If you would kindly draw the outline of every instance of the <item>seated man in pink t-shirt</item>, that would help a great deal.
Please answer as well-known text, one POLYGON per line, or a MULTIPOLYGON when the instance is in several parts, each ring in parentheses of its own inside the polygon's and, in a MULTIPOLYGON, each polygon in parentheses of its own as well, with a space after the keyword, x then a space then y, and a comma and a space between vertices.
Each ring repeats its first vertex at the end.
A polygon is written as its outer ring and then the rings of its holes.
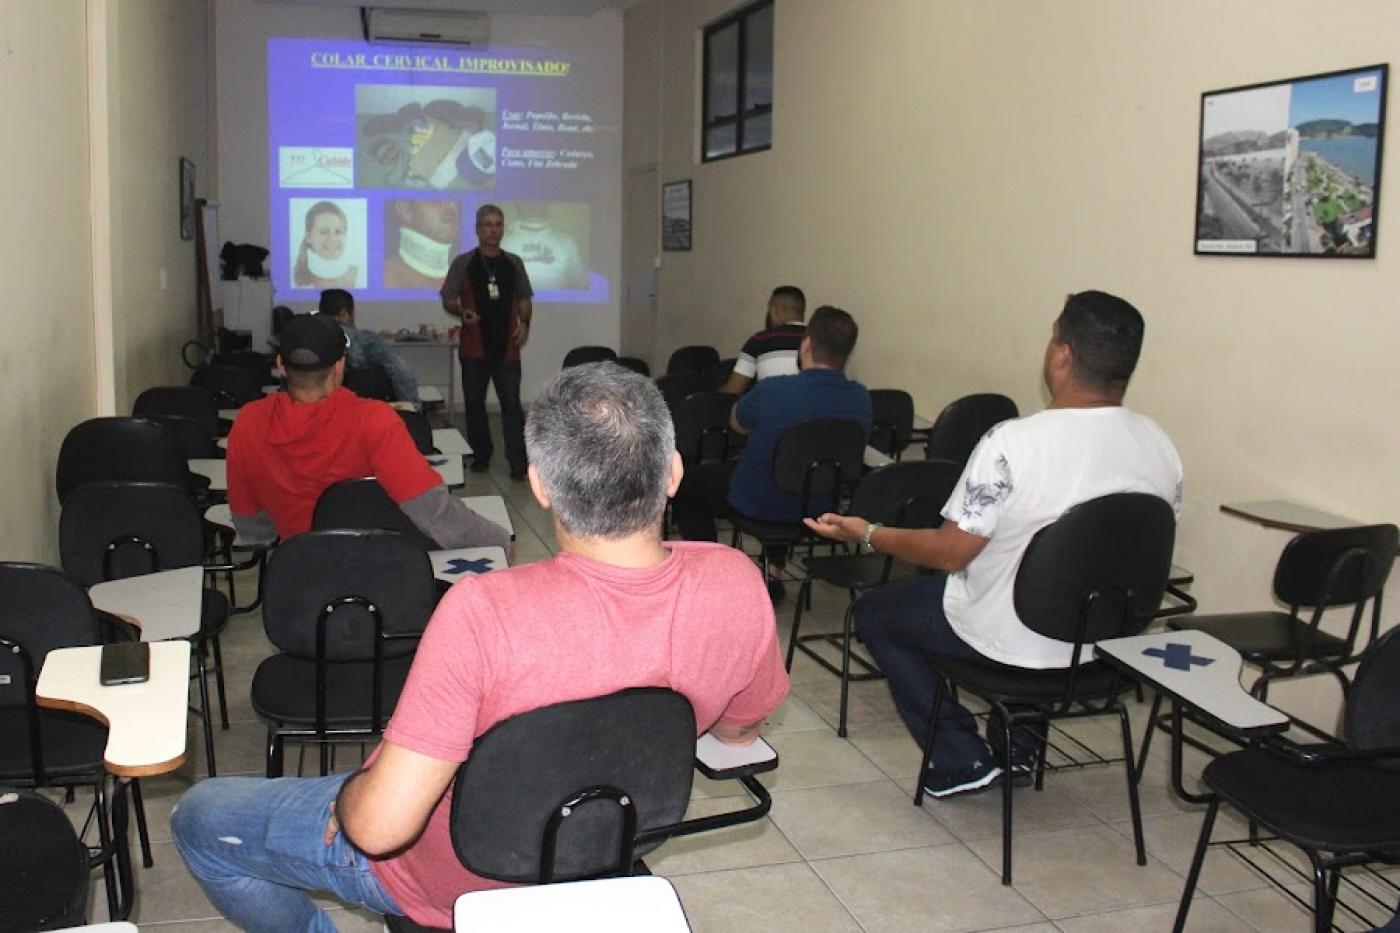
POLYGON ((433 616, 383 740, 365 768, 354 774, 307 779, 211 778, 189 791, 172 814, 173 839, 209 898, 229 919, 250 930, 334 930, 307 892, 323 890, 382 913, 406 914, 421 925, 450 926, 452 903, 462 892, 500 885, 470 874, 456 859, 449 839, 450 784, 477 737, 507 717, 551 704, 605 695, 631 687, 662 685, 690 699, 699 730, 731 744, 750 744, 788 689, 770 601, 754 564, 738 551, 711 543, 662 541, 660 515, 683 476, 668 409, 654 383, 609 363, 567 369, 545 387, 528 421, 529 482, 540 505, 552 510, 559 554, 552 559, 462 580, 443 598, 433 616))

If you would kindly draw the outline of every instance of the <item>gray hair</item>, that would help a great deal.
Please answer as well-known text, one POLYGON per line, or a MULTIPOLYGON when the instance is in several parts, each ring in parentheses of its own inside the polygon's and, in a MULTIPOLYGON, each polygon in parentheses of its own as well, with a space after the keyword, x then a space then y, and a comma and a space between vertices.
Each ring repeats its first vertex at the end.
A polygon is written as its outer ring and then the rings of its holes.
POLYGON ((477 209, 475 217, 476 223, 479 224, 488 216, 496 216, 504 220, 504 214, 501 208, 495 204, 491 203, 484 203, 477 209))
POLYGON ((673 420, 660 392, 651 380, 609 362, 567 368, 547 383, 533 405, 526 427, 526 449, 561 525, 572 534, 587 538, 621 538, 641 531, 657 521, 665 505, 671 460, 675 447, 673 420))

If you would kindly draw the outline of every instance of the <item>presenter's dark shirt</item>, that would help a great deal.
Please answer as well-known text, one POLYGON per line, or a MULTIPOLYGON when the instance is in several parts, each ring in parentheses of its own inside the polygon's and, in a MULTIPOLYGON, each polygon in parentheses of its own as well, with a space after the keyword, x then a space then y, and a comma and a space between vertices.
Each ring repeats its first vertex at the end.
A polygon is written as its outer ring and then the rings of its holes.
POLYGON ((504 251, 489 259, 474 249, 453 259, 441 290, 442 297, 457 296, 464 310, 475 310, 480 316, 479 322, 462 325, 459 356, 464 359, 519 360, 519 349, 510 338, 517 322, 517 302, 533 297, 533 290, 522 259, 515 254, 504 251), (494 274, 499 297, 490 298, 490 279, 494 274))
MULTIPOLYGON (((729 503, 742 514, 765 521, 793 521, 801 517, 801 496, 781 492, 773 482, 772 461, 778 440, 787 427, 818 418, 844 418, 859 422, 868 435, 873 421, 869 393, 862 384, 850 379, 839 369, 807 369, 795 375, 771 377, 760 381, 736 402, 735 415, 738 423, 751 433, 731 479, 728 495, 729 503)), ((821 510, 828 510, 830 503, 814 503, 821 510)))

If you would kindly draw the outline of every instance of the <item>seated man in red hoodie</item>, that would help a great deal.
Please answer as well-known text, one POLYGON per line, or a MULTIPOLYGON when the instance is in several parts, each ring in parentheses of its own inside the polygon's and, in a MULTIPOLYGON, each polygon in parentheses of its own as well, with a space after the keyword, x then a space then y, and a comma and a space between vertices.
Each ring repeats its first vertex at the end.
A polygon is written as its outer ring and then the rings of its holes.
POLYGON ((472 512, 461 500, 451 495, 437 474, 418 451, 398 414, 384 402, 360 397, 341 387, 347 338, 330 318, 303 314, 290 320, 280 335, 279 364, 286 373, 288 390, 243 406, 229 437, 227 462, 229 507, 240 542, 256 546, 309 531, 317 498, 330 486, 343 480, 373 475, 416 526, 442 548, 491 546, 510 547, 508 531, 472 512))

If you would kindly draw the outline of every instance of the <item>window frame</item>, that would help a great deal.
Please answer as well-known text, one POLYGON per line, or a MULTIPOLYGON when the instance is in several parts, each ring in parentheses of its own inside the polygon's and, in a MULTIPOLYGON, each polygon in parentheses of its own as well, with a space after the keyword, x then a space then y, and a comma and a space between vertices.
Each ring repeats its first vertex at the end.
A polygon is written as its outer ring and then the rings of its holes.
MULTIPOLYGON (((701 57, 702 117, 700 131, 700 155, 702 163, 716 162, 736 157, 771 150, 773 102, 744 109, 747 88, 749 19, 765 8, 775 8, 775 0, 754 0, 704 27, 702 36, 701 57), (712 103, 710 93, 710 44, 712 36, 732 26, 737 26, 737 53, 734 115, 722 117, 711 117, 712 103), (747 122, 765 116, 770 118, 769 140, 764 144, 744 147, 744 130, 747 122), (708 143, 712 131, 734 126, 735 142, 733 151, 713 156, 708 154, 708 143)), ((776 10, 774 10, 773 34, 776 39, 776 10)))

